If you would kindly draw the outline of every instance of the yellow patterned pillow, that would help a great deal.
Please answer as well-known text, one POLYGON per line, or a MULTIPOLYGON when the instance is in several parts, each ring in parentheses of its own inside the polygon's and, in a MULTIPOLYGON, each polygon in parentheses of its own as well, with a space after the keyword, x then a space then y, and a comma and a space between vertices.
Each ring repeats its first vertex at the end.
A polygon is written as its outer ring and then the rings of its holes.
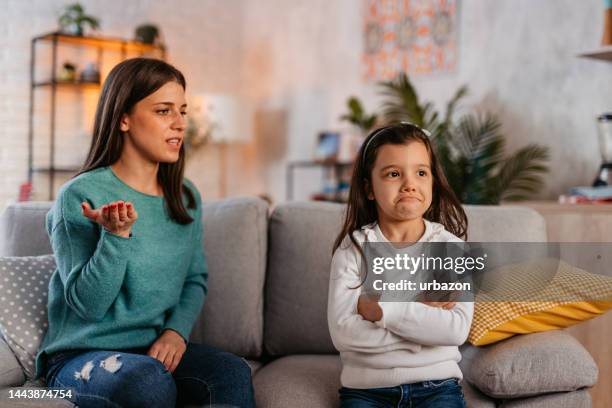
POLYGON ((494 343, 518 334, 525 334, 565 328, 590 319, 604 313, 612 308, 612 277, 593 274, 574 267, 562 261, 549 260, 500 268, 499 275, 504 276, 502 288, 506 292, 501 295, 500 289, 477 295, 475 300, 474 317, 468 340, 473 345, 480 346, 494 343), (513 289, 521 288, 524 297, 524 288, 536 287, 538 293, 529 296, 530 301, 497 301, 493 299, 512 299, 511 293, 513 289), (534 282, 549 271, 552 263, 557 269, 553 278, 544 287, 541 280, 534 282))

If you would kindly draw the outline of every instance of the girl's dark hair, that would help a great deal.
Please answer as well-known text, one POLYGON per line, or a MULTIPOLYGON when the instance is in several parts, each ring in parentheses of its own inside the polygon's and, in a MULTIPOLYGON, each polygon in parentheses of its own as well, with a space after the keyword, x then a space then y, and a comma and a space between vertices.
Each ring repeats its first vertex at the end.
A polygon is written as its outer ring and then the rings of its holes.
MULTIPOLYGON (((181 72, 171 65, 161 60, 145 58, 132 58, 124 61, 115 66, 110 72, 104 83, 98 103, 95 118, 92 141, 87 158, 76 176, 94 169, 114 164, 120 158, 124 143, 124 136, 120 129, 120 124, 123 114, 131 113, 135 105, 141 100, 155 92, 167 83, 173 81, 186 88, 185 78, 181 72)), ((193 220, 183 205, 182 194, 186 194, 188 201, 188 208, 196 208, 196 203, 194 194, 189 187, 183 185, 185 158, 184 146, 181 145, 178 162, 172 163, 160 163, 157 178, 163 189, 166 207, 172 219, 181 224, 190 224, 193 220)))
POLYGON ((448 231, 461 238, 467 239, 467 217, 460 203, 449 184, 445 176, 428 137, 421 128, 411 124, 403 123, 384 127, 373 131, 367 136, 360 149, 352 174, 347 208, 344 223, 341 231, 335 241, 332 253, 336 251, 347 236, 364 258, 362 250, 353 235, 354 231, 360 230, 364 226, 379 220, 374 200, 369 200, 366 185, 372 186, 371 175, 379 148, 383 145, 390 144, 401 145, 416 141, 424 144, 429 154, 433 180, 432 203, 424 215, 427 220, 442 224, 448 231))

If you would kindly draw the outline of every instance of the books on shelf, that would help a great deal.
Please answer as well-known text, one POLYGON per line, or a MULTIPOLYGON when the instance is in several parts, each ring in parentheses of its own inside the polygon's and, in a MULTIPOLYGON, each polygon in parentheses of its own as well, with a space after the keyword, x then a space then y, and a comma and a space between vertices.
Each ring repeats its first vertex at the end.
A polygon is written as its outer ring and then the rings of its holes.
POLYGON ((596 204, 600 203, 604 204, 608 203, 612 203, 612 186, 604 186, 592 187, 583 186, 579 187, 574 187, 569 189, 569 194, 559 196, 559 203, 566 204, 596 204))

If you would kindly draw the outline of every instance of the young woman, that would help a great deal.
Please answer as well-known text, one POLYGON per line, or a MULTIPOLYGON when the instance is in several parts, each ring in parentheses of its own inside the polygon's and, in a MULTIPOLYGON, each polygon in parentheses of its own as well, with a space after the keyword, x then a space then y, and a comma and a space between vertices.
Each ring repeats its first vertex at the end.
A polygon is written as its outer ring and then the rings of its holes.
POLYGON ((207 289, 207 269, 202 246, 202 198, 193 183, 183 177, 185 157, 183 143, 186 123, 185 78, 176 68, 160 60, 135 58, 123 62, 114 67, 105 81, 97 108, 92 145, 81 172, 62 187, 52 209, 47 213, 46 225, 58 266, 50 279, 48 307, 49 326, 36 360, 37 376, 44 376, 48 386, 73 389, 73 402, 82 407, 171 407, 188 403, 245 407, 254 406, 250 369, 243 359, 209 346, 188 342, 189 335, 203 304, 207 289))
POLYGON ((473 314, 473 302, 379 302, 362 293, 364 242, 412 243, 417 242, 460 242, 466 236, 467 218, 446 180, 425 132, 416 126, 403 123, 382 128, 371 133, 361 147, 352 178, 347 211, 343 228, 334 245, 330 279, 328 318, 331 337, 341 356, 342 364, 340 398, 342 407, 466 407, 459 381, 462 377, 458 363, 461 357, 458 348, 467 338, 473 314))

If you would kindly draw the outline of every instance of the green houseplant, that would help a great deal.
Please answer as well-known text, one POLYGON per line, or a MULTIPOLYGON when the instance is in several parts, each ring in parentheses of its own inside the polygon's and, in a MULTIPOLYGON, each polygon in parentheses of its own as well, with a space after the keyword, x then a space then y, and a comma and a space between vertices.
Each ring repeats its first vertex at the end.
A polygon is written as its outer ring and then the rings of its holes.
POLYGON ((139 26, 135 30, 135 39, 144 43, 149 44, 154 44, 158 41, 160 34, 159 28, 155 25, 151 24, 144 24, 139 26))
POLYGON ((347 101, 348 113, 341 116, 340 120, 347 121, 357 128, 365 136, 374 126, 378 118, 378 114, 367 114, 361 102, 357 97, 351 96, 347 101))
POLYGON ((505 151, 505 136, 502 132, 500 123, 496 116, 490 113, 481 114, 469 113, 455 119, 455 111, 461 99, 467 95, 467 86, 460 87, 447 104, 444 114, 437 112, 432 103, 420 101, 417 93, 407 74, 402 74, 393 80, 380 82, 383 97, 382 114, 385 123, 396 123, 402 121, 408 121, 429 130, 432 135, 432 143, 450 184, 460 200, 466 204, 499 204, 501 200, 514 201, 524 200, 542 189, 544 182, 543 175, 548 171, 547 162, 549 158, 548 148, 537 144, 530 144, 509 155, 505 151))
POLYGON ((59 18, 58 22, 62 30, 60 31, 79 36, 83 36, 83 28, 87 23, 91 29, 98 29, 100 24, 98 19, 92 16, 86 15, 83 8, 79 2, 66 6, 63 13, 59 18))

